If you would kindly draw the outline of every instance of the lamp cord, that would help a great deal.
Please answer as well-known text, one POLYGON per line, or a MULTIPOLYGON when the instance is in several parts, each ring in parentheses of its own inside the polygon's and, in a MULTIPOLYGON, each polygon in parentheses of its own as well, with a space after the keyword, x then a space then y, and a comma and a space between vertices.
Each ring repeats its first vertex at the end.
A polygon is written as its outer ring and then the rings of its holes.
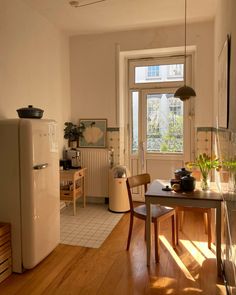
POLYGON ((95 1, 84 4, 80 4, 80 1, 69 1, 69 4, 74 7, 76 8, 81 7, 87 6, 98 3, 106 1, 107 0, 95 0, 95 1))
POLYGON ((92 3, 83 4, 79 4, 79 7, 82 7, 87 6, 101 2, 107 1, 105 0, 97 0, 99 1, 90 2, 92 3))
POLYGON ((187 38, 186 28, 187 18, 187 0, 185 0, 185 44, 184 59, 184 84, 186 87, 186 54, 187 38))

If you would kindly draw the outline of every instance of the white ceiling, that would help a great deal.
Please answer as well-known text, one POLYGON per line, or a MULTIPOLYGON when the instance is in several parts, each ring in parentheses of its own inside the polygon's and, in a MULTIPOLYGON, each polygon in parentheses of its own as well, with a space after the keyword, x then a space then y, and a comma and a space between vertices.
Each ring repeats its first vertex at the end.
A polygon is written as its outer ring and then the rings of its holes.
MULTIPOLYGON (((138 28, 142 28, 159 25, 176 24, 184 21, 184 0, 108 0, 95 4, 83 7, 76 8, 69 6, 69 0, 22 0, 38 11, 58 27, 70 35, 77 34, 86 34, 106 32, 111 31, 126 30, 138 28)), ((213 18, 216 10, 216 0, 187 0, 187 22, 198 21, 202 21, 208 19, 213 18)), ((82 4, 95 0, 80 0, 82 4)))

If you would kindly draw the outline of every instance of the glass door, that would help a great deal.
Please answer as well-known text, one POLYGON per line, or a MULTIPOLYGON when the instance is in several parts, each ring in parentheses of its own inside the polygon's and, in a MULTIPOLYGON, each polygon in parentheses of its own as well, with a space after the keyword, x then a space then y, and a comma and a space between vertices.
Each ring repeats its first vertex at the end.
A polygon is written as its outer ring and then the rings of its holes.
MULTIPOLYGON (((147 83, 140 85, 136 89, 130 90, 130 147, 130 167, 132 175, 148 172, 151 176, 151 179, 170 179, 174 177, 174 171, 179 168, 184 166, 185 162, 191 159, 193 136, 193 122, 191 101, 182 102, 179 98, 175 98, 174 94, 177 88, 177 79, 173 78, 175 73, 181 81, 181 72, 183 81, 183 68, 179 64, 169 65, 164 68, 151 66, 145 70, 150 79, 154 79, 157 84, 157 75, 162 76, 163 68, 165 71, 164 84, 160 87, 152 88, 150 83, 147 88, 147 83), (174 85, 167 79, 172 76, 174 85), (172 87, 164 87, 166 86, 174 86, 172 87)), ((136 68, 134 77, 136 82, 140 81, 144 82, 144 72, 142 75, 136 68)), ((142 192, 137 190, 133 192, 134 199, 143 201, 142 192)))

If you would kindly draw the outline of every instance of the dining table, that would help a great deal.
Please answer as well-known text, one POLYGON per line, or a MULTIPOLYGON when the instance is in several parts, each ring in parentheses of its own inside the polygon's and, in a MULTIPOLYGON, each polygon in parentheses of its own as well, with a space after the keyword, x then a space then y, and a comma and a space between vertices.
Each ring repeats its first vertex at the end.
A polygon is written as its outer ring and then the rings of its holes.
POLYGON ((222 274, 221 249, 221 205, 223 200, 222 195, 217 188, 216 184, 211 184, 211 189, 207 191, 203 191, 200 187, 198 182, 194 191, 187 192, 175 191, 170 188, 170 182, 167 180, 159 180, 157 179, 151 182, 145 194, 145 200, 147 213, 146 224, 146 232, 147 254, 147 266, 150 266, 151 252, 151 204, 157 204, 174 208, 178 206, 192 207, 199 208, 213 208, 216 210, 215 227, 216 260, 217 266, 217 272, 220 277, 222 274))

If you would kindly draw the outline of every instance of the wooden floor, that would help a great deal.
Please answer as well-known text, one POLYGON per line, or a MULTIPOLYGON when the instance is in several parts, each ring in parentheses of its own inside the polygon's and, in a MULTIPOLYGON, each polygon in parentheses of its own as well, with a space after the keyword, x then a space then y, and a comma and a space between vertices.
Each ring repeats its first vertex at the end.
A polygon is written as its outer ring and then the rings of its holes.
POLYGON ((149 270, 146 266, 146 251, 144 239, 144 223, 136 218, 130 252, 125 251, 128 229, 129 213, 124 216, 105 242, 99 249, 93 249, 75 246, 59 245, 46 259, 33 269, 22 274, 13 274, 0 285, 0 295, 7 295, 15 294, 20 295, 42 294, 65 295, 69 294, 82 295, 108 295, 145 294, 197 294, 212 295, 225 294, 225 289, 222 281, 217 278, 214 253, 207 249, 207 237, 204 233, 203 218, 195 213, 187 212, 185 216, 184 231, 180 235, 180 243, 176 251, 171 248, 170 223, 161 224, 160 259, 160 264, 152 263, 149 270))

